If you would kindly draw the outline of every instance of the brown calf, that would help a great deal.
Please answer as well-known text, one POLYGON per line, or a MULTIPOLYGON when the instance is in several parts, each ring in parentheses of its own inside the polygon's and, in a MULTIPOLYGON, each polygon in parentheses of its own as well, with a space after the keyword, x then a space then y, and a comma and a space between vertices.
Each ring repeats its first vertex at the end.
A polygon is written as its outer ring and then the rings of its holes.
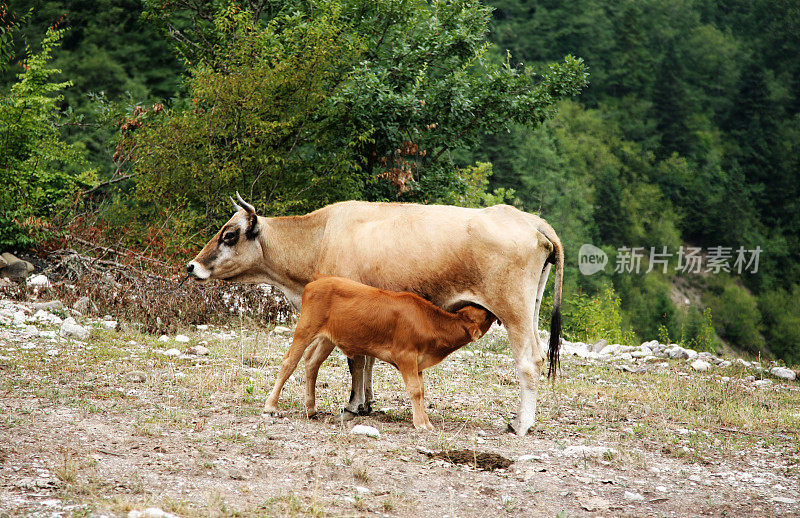
POLYGON ((292 344, 286 354, 274 387, 266 403, 266 411, 276 411, 279 396, 285 382, 294 371, 302 354, 315 339, 322 338, 320 347, 309 349, 306 355, 306 408, 309 416, 315 415, 315 385, 319 367, 337 345, 349 359, 357 355, 372 356, 391 364, 400 371, 412 403, 414 428, 434 429, 423 405, 424 389, 421 370, 437 364, 452 352, 484 335, 496 319, 490 312, 475 306, 466 306, 454 313, 446 312, 418 296, 407 292, 389 292, 340 277, 316 277, 314 281, 306 285, 302 298, 301 312, 292 344))

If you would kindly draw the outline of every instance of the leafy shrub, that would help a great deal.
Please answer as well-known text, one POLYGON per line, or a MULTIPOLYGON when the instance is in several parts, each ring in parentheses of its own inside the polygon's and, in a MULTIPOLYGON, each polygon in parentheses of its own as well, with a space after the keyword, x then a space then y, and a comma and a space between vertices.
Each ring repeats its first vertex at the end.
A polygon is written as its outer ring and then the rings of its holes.
MULTIPOLYGON (((81 187, 95 182, 94 171, 85 169, 85 147, 81 144, 67 144, 61 138, 57 124, 60 118, 58 104, 62 97, 61 91, 71 85, 70 81, 54 82, 50 79, 61 71, 47 66, 65 31, 51 28, 47 31, 40 53, 29 52, 23 64, 23 71, 0 102, 0 141, 4 142, 0 150, 0 192, 0 247, 29 247, 63 215, 64 211, 72 206, 81 187)), ((0 45, 10 45, 9 38, 2 38, 0 45)), ((7 53, 3 48, 0 55, 7 53)))
POLYGON ((756 299, 743 287, 734 284, 724 280, 725 284, 720 294, 713 294, 708 297, 708 302, 714 313, 714 324, 718 334, 731 342, 752 352, 756 352, 764 346, 764 341, 759 332, 759 327, 761 323, 761 316, 756 299))
MULTIPOLYGON (((606 285, 593 295, 580 292, 564 298, 563 322, 565 336, 572 340, 592 343, 602 338, 611 343, 632 344, 635 340, 635 336, 631 331, 624 328, 622 316, 620 309, 620 298, 616 294, 611 286, 606 285)), ((541 313, 545 316, 549 315, 543 308, 541 313)))
POLYGON ((800 285, 794 285, 790 292, 783 289, 765 292, 759 299, 759 306, 763 313, 764 323, 764 333, 766 337, 766 345, 771 352, 788 363, 800 364, 800 314, 797 309, 800 305, 800 285))

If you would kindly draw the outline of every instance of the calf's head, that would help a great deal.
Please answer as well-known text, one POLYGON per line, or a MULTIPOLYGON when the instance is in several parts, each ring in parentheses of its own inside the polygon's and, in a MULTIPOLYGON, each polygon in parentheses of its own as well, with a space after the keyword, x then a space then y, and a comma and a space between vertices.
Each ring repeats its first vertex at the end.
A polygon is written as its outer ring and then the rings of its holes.
POLYGON ((231 200, 238 211, 205 246, 195 258, 187 264, 187 273, 196 279, 202 281, 210 279, 240 280, 247 281, 247 277, 255 274, 253 267, 262 255, 261 243, 258 238, 260 230, 259 220, 254 207, 243 200, 237 191, 238 202, 231 200))
POLYGON ((467 327, 471 335, 473 340, 477 340, 483 336, 497 319, 491 312, 477 306, 469 305, 458 310, 456 314, 467 323, 467 327))

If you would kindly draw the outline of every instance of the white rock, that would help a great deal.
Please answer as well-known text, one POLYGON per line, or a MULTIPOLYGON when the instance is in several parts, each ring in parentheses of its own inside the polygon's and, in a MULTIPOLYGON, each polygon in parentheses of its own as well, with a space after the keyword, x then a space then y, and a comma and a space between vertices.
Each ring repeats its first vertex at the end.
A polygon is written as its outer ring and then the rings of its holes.
POLYGON ((280 336, 288 336, 292 335, 292 331, 290 328, 283 326, 277 326, 273 329, 273 333, 280 336))
POLYGON ((684 349, 684 350, 688 356, 687 355, 687 359, 691 361, 691 360, 695 359, 698 355, 698 352, 694 350, 690 349, 684 349))
POLYGON ((568 446, 559 453, 563 456, 597 457, 603 456, 607 454, 615 454, 618 452, 611 448, 600 446, 568 446))
POLYGON ((351 434, 360 435, 364 435, 376 438, 380 437, 380 433, 378 429, 374 427, 366 425, 356 425, 351 429, 351 434))
POLYGON ((148 508, 144 511, 144 518, 165 518, 166 514, 164 511, 159 508, 152 507, 148 508))
POLYGON ((772 501, 779 503, 790 504, 795 504, 796 500, 791 498, 783 497, 774 497, 773 496, 772 501))
POLYGON ((517 462, 523 462, 531 460, 542 460, 542 456, 541 455, 531 454, 526 454, 519 457, 518 456, 517 462))
POLYGON ((52 356, 56 356, 61 352, 57 349, 51 349, 46 352, 47 355, 52 356))
POLYGON ((179 349, 175 348, 171 348, 166 350, 162 354, 169 357, 175 357, 180 356, 181 353, 179 349))
POLYGON ((689 355, 686 350, 679 346, 675 346, 666 350, 667 356, 672 359, 686 359, 689 355))
POLYGON ((61 327, 60 332, 62 336, 73 337, 83 340, 87 340, 91 332, 80 325, 68 322, 69 318, 63 322, 61 327))
POLYGON ((663 486, 656 486, 656 488, 655 488, 657 491, 666 493, 668 491, 667 487, 662 485, 663 486))
POLYGON ((763 387, 768 386, 772 384, 772 381, 767 379, 761 379, 763 380, 758 380, 753 382, 753 385, 760 387, 763 387))
POLYGON ((605 339, 601 339, 591 346, 591 352, 600 353, 604 347, 605 348, 608 344, 608 343, 605 339))
POLYGON ((636 492, 625 491, 623 496, 626 500, 635 501, 643 501, 644 497, 640 494, 636 492))
POLYGON ((606 354, 611 355, 613 355, 619 352, 621 346, 618 344, 609 344, 602 348, 599 352, 602 355, 606 354))
POLYGON ((190 341, 190 339, 189 337, 185 335, 180 334, 175 337, 175 341, 183 343, 186 343, 190 341))
POLYGON ((718 365, 719 367, 724 368, 728 367, 733 364, 731 363, 733 362, 726 360, 722 360, 718 365))
POLYGON ((186 350, 186 354, 201 356, 209 355, 210 351, 208 348, 201 345, 190 347, 186 350))
POLYGON ((103 320, 99 322, 101 327, 102 327, 109 330, 116 330, 118 322, 114 320, 103 320))
POLYGON ((784 367, 776 366, 769 369, 769 373, 776 377, 789 380, 796 380, 796 373, 791 369, 784 367))
POLYGON ((44 323, 48 323, 56 325, 59 325, 64 322, 61 318, 46 311, 42 309, 40 309, 33 315, 33 319, 44 323))
POLYGON ((27 279, 27 285, 31 286, 46 287, 50 287, 52 286, 48 278, 44 275, 40 274, 40 275, 31 276, 31 277, 27 279))
POLYGON ((703 360, 698 359, 691 363, 691 366, 694 370, 702 372, 708 371, 710 367, 709 363, 703 360))
POLYGON ((132 510, 128 512, 127 517, 128 518, 143 518, 143 513, 140 511, 136 510, 132 510))
POLYGON ((368 494, 371 492, 368 488, 361 486, 356 486, 355 488, 358 493, 363 494, 368 494))
POLYGON ((158 341, 163 342, 167 342, 170 340, 168 336, 166 335, 161 335, 158 340, 158 341))
POLYGON ((62 323, 71 324, 77 324, 77 323, 73 317, 68 317, 62 321, 64 322, 62 323))
POLYGON ((203 324, 195 326, 197 329, 203 331, 208 330, 209 326, 204 324, 203 324))

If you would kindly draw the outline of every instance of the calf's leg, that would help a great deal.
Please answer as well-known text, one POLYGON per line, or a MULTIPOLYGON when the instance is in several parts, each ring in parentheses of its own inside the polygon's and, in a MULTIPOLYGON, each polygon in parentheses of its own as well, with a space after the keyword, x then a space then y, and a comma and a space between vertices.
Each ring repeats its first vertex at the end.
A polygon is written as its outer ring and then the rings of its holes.
POLYGON ((413 419, 414 428, 418 429, 435 430, 424 408, 424 385, 420 370, 418 370, 417 361, 412 362, 398 362, 397 366, 401 373, 412 405, 413 419))
POLYGON ((282 389, 285 383, 294 371, 305 350, 316 337, 305 332, 300 327, 299 323, 295 333, 292 344, 286 353, 273 389, 266 402, 264 409, 265 412, 277 412, 277 403, 282 389))
POLYGON ((318 373, 320 366, 330 354, 336 345, 326 338, 321 338, 316 347, 307 349, 305 356, 305 379, 306 385, 305 404, 307 412, 309 419, 317 414, 315 403, 315 390, 318 373))

